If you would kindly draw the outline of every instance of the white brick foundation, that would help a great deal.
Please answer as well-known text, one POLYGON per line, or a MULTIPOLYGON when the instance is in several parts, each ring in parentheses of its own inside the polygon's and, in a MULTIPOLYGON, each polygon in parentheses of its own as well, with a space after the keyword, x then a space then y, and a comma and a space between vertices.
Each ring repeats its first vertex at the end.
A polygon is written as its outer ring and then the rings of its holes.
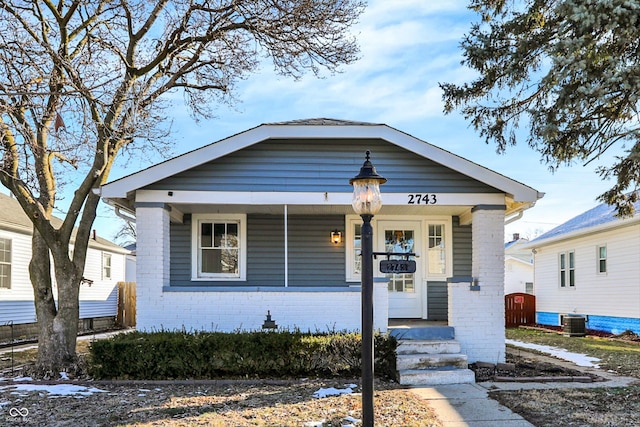
MULTIPOLYGON (((163 292, 160 288, 152 293, 153 303, 143 306, 139 302, 137 317, 138 330, 177 329, 231 332, 241 330, 260 330, 269 310, 279 329, 299 329, 304 332, 348 331, 360 330, 361 322, 361 293, 357 290, 348 290, 344 292, 313 290, 296 291, 289 289, 285 291, 268 290, 235 292, 231 291, 206 291, 202 292, 182 291, 163 292)), ((374 307, 374 328, 386 333, 387 325, 387 310, 383 309, 387 300, 387 290, 385 284, 376 284, 374 307)))
POLYGON ((463 354, 467 354, 470 364, 476 361, 505 362, 504 278, 504 210, 475 208, 472 215, 473 250, 472 259, 472 275, 480 289, 475 291, 470 290, 469 283, 449 283, 449 325, 455 327, 455 337, 461 344, 463 354))

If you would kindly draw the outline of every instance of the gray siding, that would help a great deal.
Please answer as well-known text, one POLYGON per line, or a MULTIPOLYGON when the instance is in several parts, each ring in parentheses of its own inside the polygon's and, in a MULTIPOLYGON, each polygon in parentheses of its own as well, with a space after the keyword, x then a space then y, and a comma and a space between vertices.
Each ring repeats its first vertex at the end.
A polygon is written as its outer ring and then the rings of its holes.
POLYGON ((472 276, 472 229, 471 225, 461 226, 458 216, 454 216, 452 219, 453 233, 453 276, 472 276))
POLYGON ((357 174, 364 160, 364 152, 369 148, 372 152, 372 161, 379 173, 389 180, 385 187, 385 192, 409 192, 425 188, 437 193, 495 193, 499 191, 464 175, 385 141, 377 139, 337 140, 306 139, 302 140, 268 140, 183 172, 150 185, 146 189, 234 191, 294 191, 351 192, 352 188, 349 184, 349 179, 357 174))
MULTIPOLYGON (((471 276, 472 268, 472 255, 471 226, 461 226, 458 216, 452 217, 453 247, 453 276, 471 276)), ((433 282, 428 282, 427 293, 428 315, 429 320, 447 320, 448 316, 448 287, 446 282, 433 282)))
MULTIPOLYGON (((282 215, 247 215, 247 280, 242 282, 234 281, 191 281, 191 224, 171 224, 171 247, 170 262, 171 286, 238 286, 280 287, 284 286, 284 219, 282 215)), ((334 229, 344 230, 344 217, 340 215, 332 216, 292 216, 288 218, 289 232, 289 287, 312 287, 316 286, 331 287, 349 286, 345 280, 345 262, 344 243, 334 246, 330 241, 330 231, 334 229)))
POLYGON ((448 320, 448 290, 446 282, 441 282, 429 281, 427 288, 428 320, 448 320))

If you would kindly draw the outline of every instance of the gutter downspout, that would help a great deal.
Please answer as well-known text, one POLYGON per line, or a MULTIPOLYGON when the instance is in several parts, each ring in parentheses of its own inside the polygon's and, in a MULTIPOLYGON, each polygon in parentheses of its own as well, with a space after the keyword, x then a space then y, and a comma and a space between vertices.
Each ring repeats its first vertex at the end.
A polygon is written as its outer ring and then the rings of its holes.
POLYGON ((136 220, 136 218, 122 212, 120 207, 118 206, 114 206, 116 216, 128 222, 128 223, 132 223, 135 224, 136 220))
POLYGON ((506 220, 505 221, 504 225, 507 225, 520 219, 523 217, 524 212, 521 210, 514 216, 513 216, 506 220))

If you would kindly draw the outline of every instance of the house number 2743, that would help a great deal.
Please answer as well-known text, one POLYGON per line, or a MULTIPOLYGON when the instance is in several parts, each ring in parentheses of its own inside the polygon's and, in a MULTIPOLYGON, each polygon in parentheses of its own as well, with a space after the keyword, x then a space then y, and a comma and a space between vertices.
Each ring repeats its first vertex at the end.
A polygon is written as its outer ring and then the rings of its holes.
POLYGON ((408 194, 408 200, 407 204, 413 205, 414 204, 437 204, 437 199, 436 194, 423 194, 418 193, 414 194, 408 194))

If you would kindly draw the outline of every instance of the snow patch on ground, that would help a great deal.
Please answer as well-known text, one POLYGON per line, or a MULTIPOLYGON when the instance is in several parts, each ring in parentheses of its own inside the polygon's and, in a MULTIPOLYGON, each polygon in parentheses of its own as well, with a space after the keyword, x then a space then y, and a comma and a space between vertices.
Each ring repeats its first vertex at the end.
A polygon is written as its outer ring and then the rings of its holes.
POLYGON ((321 388, 315 392, 314 391, 313 398, 324 398, 330 396, 337 396, 345 394, 353 394, 353 389, 358 386, 355 384, 349 384, 345 385, 346 389, 338 389, 333 387, 327 388, 321 388))
POLYGON ((505 342, 511 345, 523 348, 536 350, 541 352, 546 353, 558 358, 572 362, 579 366, 588 367, 599 368, 599 364, 595 363, 600 361, 600 359, 582 354, 574 353, 568 351, 560 348, 543 345, 522 342, 514 340, 506 339, 505 342))
POLYGON ((56 384, 52 385, 30 384, 20 384, 18 385, 9 385, 0 387, 0 391, 8 390, 12 390, 12 393, 25 392, 45 392, 52 396, 88 396, 94 393, 108 392, 97 388, 70 384, 56 384))

